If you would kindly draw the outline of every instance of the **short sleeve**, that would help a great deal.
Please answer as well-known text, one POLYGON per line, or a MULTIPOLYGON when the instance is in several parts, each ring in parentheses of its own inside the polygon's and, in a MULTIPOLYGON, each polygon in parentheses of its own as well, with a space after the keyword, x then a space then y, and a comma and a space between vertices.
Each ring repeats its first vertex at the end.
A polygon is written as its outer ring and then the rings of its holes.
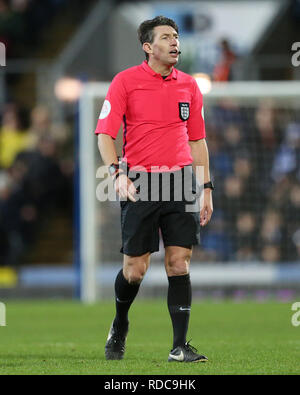
POLYGON ((126 91, 120 74, 117 74, 110 85, 109 89, 103 104, 96 127, 95 134, 106 134, 110 135, 114 140, 116 138, 126 110, 126 106, 127 98, 126 91))
POLYGON ((187 125, 189 140, 198 140, 202 139, 206 137, 204 117, 203 98, 202 94, 195 79, 193 79, 193 94, 191 103, 190 114, 189 118, 187 122, 187 125))

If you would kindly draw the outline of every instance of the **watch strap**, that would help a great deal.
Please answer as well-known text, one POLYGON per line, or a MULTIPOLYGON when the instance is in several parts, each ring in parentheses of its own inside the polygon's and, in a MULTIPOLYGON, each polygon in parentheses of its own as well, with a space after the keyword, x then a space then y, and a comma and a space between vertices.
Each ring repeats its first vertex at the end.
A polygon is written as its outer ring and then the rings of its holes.
POLYGON ((203 186, 204 188, 205 189, 209 189, 214 190, 214 186, 212 182, 210 181, 206 183, 205 182, 203 186))

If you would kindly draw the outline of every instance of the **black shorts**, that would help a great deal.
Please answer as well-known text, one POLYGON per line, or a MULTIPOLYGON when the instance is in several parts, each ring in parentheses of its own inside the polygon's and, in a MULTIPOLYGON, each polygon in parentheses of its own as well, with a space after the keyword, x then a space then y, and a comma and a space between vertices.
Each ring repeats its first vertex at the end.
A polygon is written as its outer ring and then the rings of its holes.
MULTIPOLYGON (((195 207, 199 208, 198 196, 196 189, 196 181, 190 165, 188 171, 189 177, 192 177, 192 189, 194 200, 189 199, 188 202, 183 195, 182 200, 174 200, 174 184, 168 186, 171 190, 171 199, 164 201, 160 193, 159 201, 149 201, 137 200, 135 203, 129 200, 120 202, 121 206, 121 215, 122 247, 120 252, 130 256, 139 256, 148 252, 152 253, 159 250, 159 231, 161 231, 162 238, 165 246, 178 246, 188 248, 200 243, 200 215, 199 210, 194 208, 190 211, 187 207, 195 207)), ((162 186, 162 180, 159 174, 160 180, 160 191, 162 186)), ((131 176, 130 180, 135 181, 131 176)))

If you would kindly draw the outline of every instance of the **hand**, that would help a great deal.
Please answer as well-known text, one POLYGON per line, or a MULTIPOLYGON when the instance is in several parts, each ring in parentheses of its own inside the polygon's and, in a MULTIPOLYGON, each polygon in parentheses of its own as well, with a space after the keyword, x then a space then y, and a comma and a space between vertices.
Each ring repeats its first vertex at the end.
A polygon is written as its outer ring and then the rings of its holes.
POLYGON ((114 183, 114 186, 116 191, 120 197, 121 198, 128 199, 134 202, 136 202, 134 195, 136 193, 136 189, 133 182, 128 178, 126 174, 120 174, 119 176, 114 183))
POLYGON ((200 225, 203 226, 207 225, 211 218, 213 211, 212 194, 212 190, 210 189, 204 189, 203 195, 204 193, 203 200, 203 205, 200 211, 200 225))

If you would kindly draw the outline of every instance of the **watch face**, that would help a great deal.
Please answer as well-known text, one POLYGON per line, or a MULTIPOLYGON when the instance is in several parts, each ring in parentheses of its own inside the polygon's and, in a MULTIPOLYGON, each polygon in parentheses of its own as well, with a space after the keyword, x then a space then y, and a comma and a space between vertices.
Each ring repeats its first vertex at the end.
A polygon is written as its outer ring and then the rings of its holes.
POLYGON ((116 165, 112 164, 113 165, 110 165, 108 169, 110 174, 110 175, 114 175, 117 171, 119 167, 120 166, 116 165))
POLYGON ((109 167, 109 171, 110 175, 111 175, 115 174, 116 170, 117 169, 113 166, 111 164, 109 167))

